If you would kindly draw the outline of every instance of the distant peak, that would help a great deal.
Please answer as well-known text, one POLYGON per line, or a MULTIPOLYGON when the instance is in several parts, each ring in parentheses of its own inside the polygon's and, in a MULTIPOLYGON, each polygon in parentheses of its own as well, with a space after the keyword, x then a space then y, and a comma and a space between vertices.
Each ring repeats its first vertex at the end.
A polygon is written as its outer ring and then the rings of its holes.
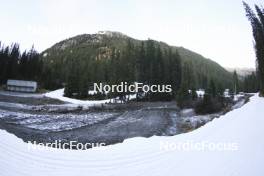
POLYGON ((128 37, 128 36, 120 32, 114 31, 98 31, 97 34, 104 35, 106 35, 110 37, 128 37))

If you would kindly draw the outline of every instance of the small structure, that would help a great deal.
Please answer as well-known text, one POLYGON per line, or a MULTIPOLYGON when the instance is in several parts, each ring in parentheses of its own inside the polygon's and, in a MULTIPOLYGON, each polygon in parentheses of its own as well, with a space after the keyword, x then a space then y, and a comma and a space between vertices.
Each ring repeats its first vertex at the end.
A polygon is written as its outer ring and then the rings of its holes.
POLYGON ((36 92, 37 88, 37 82, 32 81, 16 80, 8 80, 7 83, 7 90, 11 91, 24 92, 36 92))

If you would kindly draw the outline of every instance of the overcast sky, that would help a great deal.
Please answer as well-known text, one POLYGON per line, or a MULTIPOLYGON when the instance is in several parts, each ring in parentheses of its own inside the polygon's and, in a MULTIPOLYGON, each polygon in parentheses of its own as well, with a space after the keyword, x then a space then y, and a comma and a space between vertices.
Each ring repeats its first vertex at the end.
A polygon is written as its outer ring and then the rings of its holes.
MULTIPOLYGON (((40 52, 48 48, 54 44, 66 38, 85 33, 94 33, 104 30, 118 31, 137 39, 153 39, 166 42, 170 45, 181 46, 190 49, 227 67, 255 67, 255 57, 253 47, 253 40, 250 25, 245 16, 241 0, 82 0, 45 0, 41 1, 31 0, 22 1, 16 0, 9 0, 7 1, 1 1, 0 20, 1 24, 0 33, 0 41, 6 44, 13 42, 18 42, 22 49, 28 49, 34 44, 35 48, 40 52)), ((261 4, 261 0, 246 0, 250 5, 257 4, 261 4)))

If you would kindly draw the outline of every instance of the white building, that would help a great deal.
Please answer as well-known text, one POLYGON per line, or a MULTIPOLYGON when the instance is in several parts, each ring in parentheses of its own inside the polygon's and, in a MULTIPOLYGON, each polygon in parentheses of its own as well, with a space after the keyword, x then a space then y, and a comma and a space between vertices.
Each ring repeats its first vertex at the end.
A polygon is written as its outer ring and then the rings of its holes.
POLYGON ((16 80, 8 80, 7 83, 7 90, 11 91, 26 92, 36 92, 37 86, 37 82, 32 81, 16 80))

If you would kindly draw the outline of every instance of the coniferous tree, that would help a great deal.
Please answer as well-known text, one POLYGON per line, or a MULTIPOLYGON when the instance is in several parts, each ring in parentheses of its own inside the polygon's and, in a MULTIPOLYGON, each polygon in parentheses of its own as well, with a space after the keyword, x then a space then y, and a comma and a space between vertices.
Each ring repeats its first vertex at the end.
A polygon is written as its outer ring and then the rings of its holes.
POLYGON ((216 86, 215 81, 211 79, 210 82, 210 83, 207 93, 214 98, 217 96, 217 90, 216 86))
POLYGON ((193 88, 191 91, 192 100, 194 101, 197 100, 198 96, 195 89, 193 88))
POLYGON ((8 57, 7 72, 8 78, 15 79, 17 78, 18 72, 18 59, 20 55, 19 46, 18 44, 14 44, 10 47, 12 48, 8 51, 10 52, 8 57))
POLYGON ((233 76, 233 91, 235 95, 238 93, 239 89, 239 81, 238 76, 236 71, 234 71, 233 76))
POLYGON ((264 94, 264 8, 260 7, 257 5, 255 5, 256 14, 252 9, 251 9, 247 3, 243 2, 244 7, 246 12, 246 15, 251 24, 252 28, 252 31, 254 39, 254 45, 257 61, 257 72, 259 80, 260 88, 260 92, 263 96, 264 94))
POLYGON ((0 45, 0 82, 1 84, 5 84, 8 79, 13 79, 28 80, 39 81, 41 80, 42 70, 42 62, 39 56, 39 55, 34 48, 33 46, 29 52, 24 51, 21 55, 21 53, 19 47, 19 45, 15 43, 10 46, 6 46, 0 45))
POLYGON ((181 76, 182 82, 181 80, 182 84, 186 84, 185 85, 184 87, 188 88, 188 90, 195 88, 195 77, 193 73, 193 68, 192 64, 189 64, 185 63, 182 68, 182 78, 181 76))
POLYGON ((255 92, 259 91, 259 84, 258 79, 255 72, 250 73, 252 74, 246 76, 244 79, 243 86, 244 84, 244 92, 251 93, 257 93, 255 92))
POLYGON ((64 96, 69 97, 78 97, 80 89, 80 79, 79 75, 80 76, 78 71, 79 71, 78 65, 72 58, 71 62, 72 62, 70 70, 65 87, 64 92, 64 96))
POLYGON ((146 70, 147 66, 145 54, 145 47, 144 42, 141 42, 141 43, 138 55, 137 62, 137 67, 136 67, 138 71, 138 79, 136 79, 140 82, 145 83, 147 79, 146 78, 146 70))
POLYGON ((152 83, 153 85, 154 80, 153 73, 153 69, 152 69, 154 65, 155 64, 156 64, 153 60, 155 57, 155 50, 154 41, 152 40, 148 40, 146 44, 146 66, 147 64, 146 68, 145 73, 146 71, 146 80, 147 84, 151 85, 152 83))
MULTIPOLYGON (((173 54, 172 55, 169 61, 169 68, 170 74, 169 79, 170 79, 169 81, 172 86, 173 92, 173 96, 175 96, 177 91, 179 90, 182 80, 182 75, 181 62, 179 54, 177 52, 173 54)), ((188 73, 188 76, 192 76, 191 73, 191 69, 189 68, 188 67, 185 73, 188 71, 190 71, 190 73, 188 73)), ((191 83, 187 83, 186 87, 190 86, 189 89, 193 88, 194 87, 189 84, 191 83)), ((187 81, 191 81, 191 78, 188 77, 189 80, 187 81)))

